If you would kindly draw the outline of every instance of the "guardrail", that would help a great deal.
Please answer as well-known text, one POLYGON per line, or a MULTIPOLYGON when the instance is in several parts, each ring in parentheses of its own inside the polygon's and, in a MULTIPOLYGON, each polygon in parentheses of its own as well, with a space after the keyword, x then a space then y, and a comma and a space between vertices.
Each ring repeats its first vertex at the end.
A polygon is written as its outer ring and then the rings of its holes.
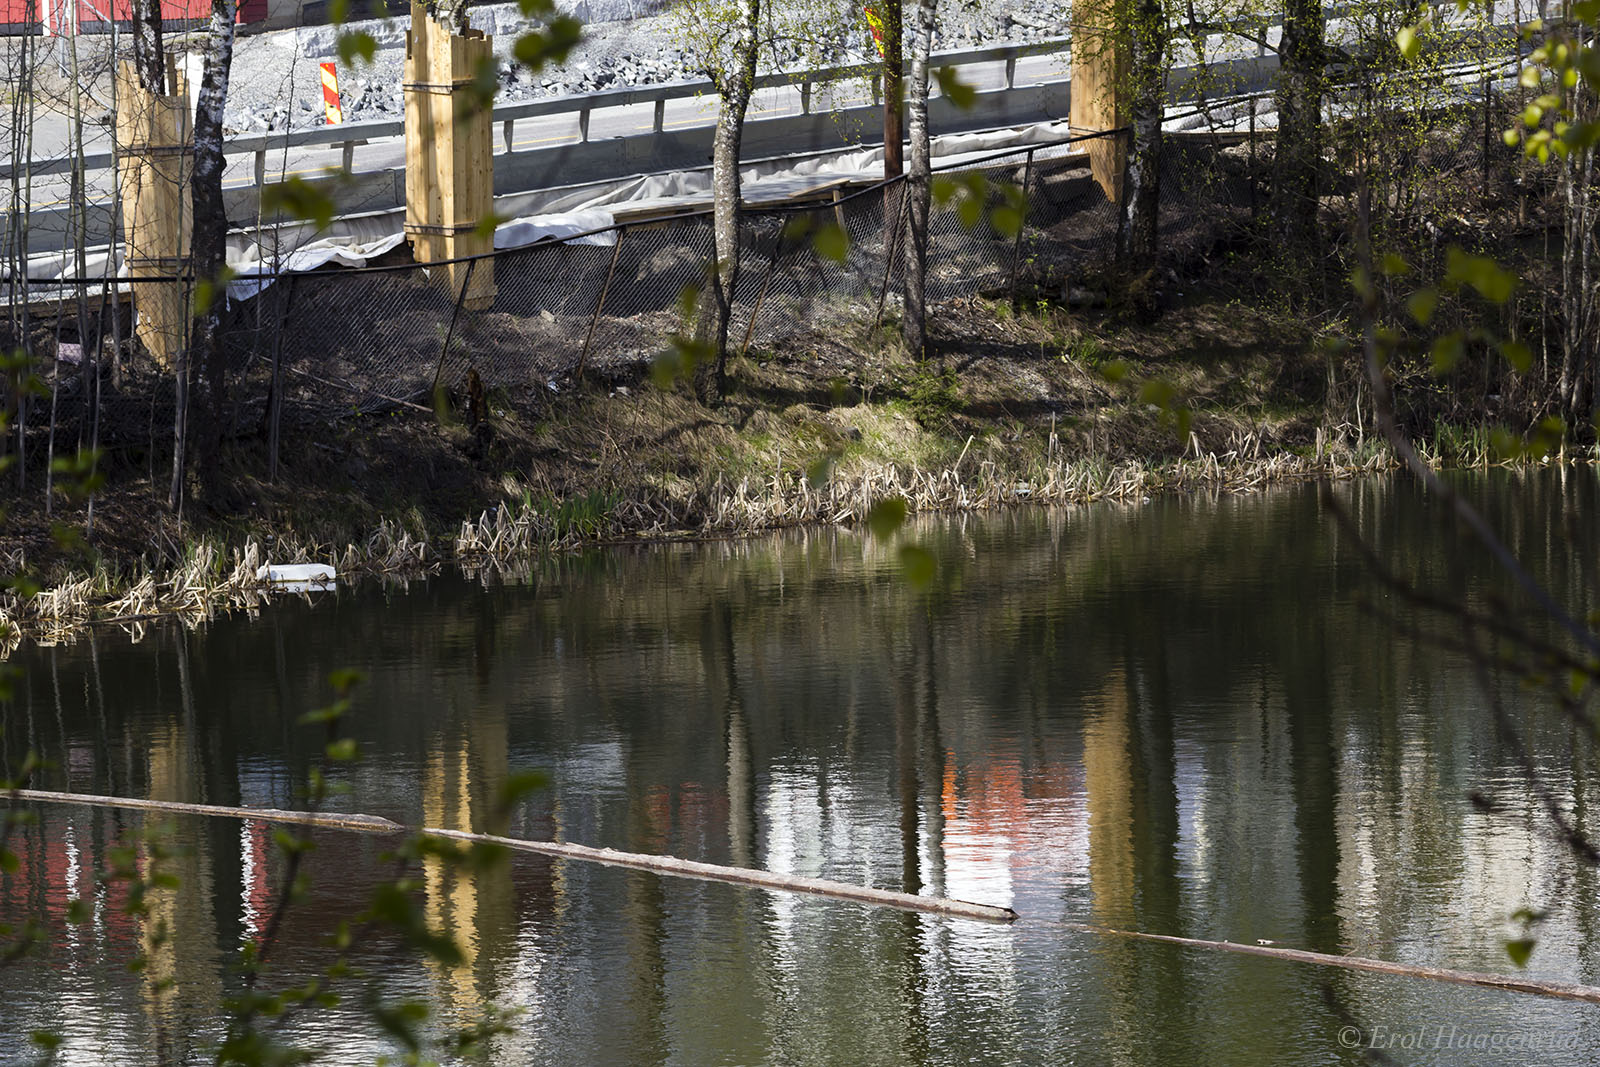
MULTIPOLYGON (((510 152, 516 123, 526 119, 576 114, 580 142, 587 142, 591 113, 597 110, 654 103, 653 133, 662 133, 667 102, 697 98, 717 91, 709 80, 698 79, 648 85, 628 86, 498 105, 493 108, 493 121, 501 126, 504 146, 510 152)), ((353 171, 355 148, 375 141, 404 136, 403 119, 363 121, 291 131, 238 135, 224 139, 225 156, 254 155, 256 185, 265 185, 268 154, 292 148, 339 146, 343 149, 342 171, 353 171)), ((1004 61, 1006 65, 1006 89, 1014 87, 1017 60, 1026 56, 1065 53, 1071 38, 1059 37, 1037 42, 935 52, 931 59, 936 66, 955 67, 1004 61)), ((881 64, 862 63, 788 72, 776 72, 757 76, 756 89, 799 85, 803 113, 811 114, 812 86, 864 76, 872 81, 874 103, 881 103, 881 64)), ((34 177, 71 172, 75 166, 70 154, 33 161, 31 172, 34 177)), ((108 169, 115 163, 113 151, 86 154, 82 162, 85 173, 108 169)), ((15 164, 0 165, 0 180, 10 180, 15 164)))

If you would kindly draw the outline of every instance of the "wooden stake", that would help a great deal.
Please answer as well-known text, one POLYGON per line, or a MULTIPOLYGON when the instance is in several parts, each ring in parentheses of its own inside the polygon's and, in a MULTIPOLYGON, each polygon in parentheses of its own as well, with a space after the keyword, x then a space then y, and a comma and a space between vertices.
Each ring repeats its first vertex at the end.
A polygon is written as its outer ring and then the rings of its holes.
POLYGON ((138 339, 162 367, 172 367, 179 352, 189 341, 188 285, 181 280, 187 274, 191 220, 187 205, 193 148, 186 87, 174 72, 174 92, 165 96, 145 91, 140 85, 132 63, 124 62, 118 69, 116 131, 116 146, 119 159, 121 212, 125 235, 125 261, 130 278, 162 279, 132 286, 138 339))
MULTIPOLYGON (((460 260, 494 251, 492 230, 485 225, 492 215, 493 183, 493 137, 491 109, 468 99, 480 65, 494 63, 492 38, 477 29, 458 34, 428 16, 423 4, 412 0, 404 72, 406 167, 406 230, 417 262, 424 264, 460 260)), ((496 294, 492 260, 487 260, 473 272, 473 284, 464 301, 470 311, 492 306, 496 294)), ((461 291, 469 269, 465 262, 449 262, 441 273, 451 294, 461 291)))
MULTIPOLYGON (((1116 0, 1082 0, 1071 7, 1071 66, 1069 124, 1073 133, 1105 132, 1125 125, 1129 45, 1127 28, 1119 26, 1116 0)), ((1105 137, 1082 142, 1090 155, 1092 176, 1112 203, 1120 201, 1123 172, 1126 168, 1127 152, 1124 139, 1105 137)))

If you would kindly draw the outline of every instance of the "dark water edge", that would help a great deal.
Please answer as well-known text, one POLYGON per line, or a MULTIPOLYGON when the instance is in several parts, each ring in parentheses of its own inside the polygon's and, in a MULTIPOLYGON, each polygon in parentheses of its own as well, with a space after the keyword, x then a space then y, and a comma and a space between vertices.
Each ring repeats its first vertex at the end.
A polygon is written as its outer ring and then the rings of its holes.
MULTIPOLYGON (((914 590, 899 576, 894 546, 833 528, 736 543, 588 553, 549 561, 515 582, 364 587, 185 630, 175 623, 24 654, 19 697, 0 711, 0 759, 13 766, 30 747, 55 761, 40 787, 223 804, 291 806, 322 741, 294 719, 326 701, 328 672, 352 666, 369 674, 347 726, 365 752, 337 806, 421 825, 476 827, 511 768, 547 767, 553 784, 517 810, 511 832, 1008 904, 1024 917, 1009 930, 524 857, 479 879, 423 871, 425 913, 460 932, 468 959, 456 969, 426 965, 383 938, 359 946, 363 990, 426 997, 445 1020, 471 1020, 487 1001, 523 1010, 519 1026, 483 1062, 644 1063, 1364 1063, 1377 1051, 1403 1063, 1592 1063, 1598 1050, 1595 1009, 1501 994, 1094 938, 1059 925, 1079 922, 1504 972, 1509 913, 1525 904, 1551 909, 1528 973, 1559 981, 1598 982, 1596 879, 1553 840, 1468 668, 1457 657, 1397 632, 1384 615, 1414 616, 1379 587, 1329 509, 1338 505, 1392 568, 1420 585, 1491 601, 1506 585, 1433 501, 1386 477, 1334 486, 1332 504, 1308 485, 1263 494, 930 519, 911 532, 941 563, 931 588, 914 590), (1502 803, 1503 818, 1473 811, 1473 789, 1502 803)), ((128 814, 53 807, 21 839, 22 870, 0 880, 0 921, 63 914, 71 898, 89 901, 93 918, 1 974, 0 1063, 21 1059, 28 1030, 64 1029, 71 1062, 188 1062, 204 1059, 235 945, 257 936, 275 888, 270 830, 232 820, 177 820, 181 885, 154 920, 120 915, 115 890, 93 880, 112 846, 147 824, 128 814), (145 976, 124 969, 162 918, 174 933, 145 976)), ((1532 569, 1577 611, 1595 607, 1596 475, 1571 470, 1457 476, 1532 569)), ((317 967, 334 917, 354 913, 379 874, 382 843, 326 832, 314 859, 312 898, 292 912, 280 951, 287 981, 317 967)), ((1588 740, 1502 679, 1544 782, 1583 826, 1597 767, 1588 740)), ((386 1049, 354 997, 302 1027, 333 1063, 369 1062, 386 1049)))

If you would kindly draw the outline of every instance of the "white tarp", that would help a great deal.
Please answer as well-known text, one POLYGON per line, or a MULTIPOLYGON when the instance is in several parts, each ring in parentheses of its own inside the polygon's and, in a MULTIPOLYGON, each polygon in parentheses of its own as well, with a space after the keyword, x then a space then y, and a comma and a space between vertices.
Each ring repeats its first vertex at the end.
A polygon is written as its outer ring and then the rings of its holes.
MULTIPOLYGON (((404 239, 404 233, 391 233, 369 238, 347 235, 320 238, 284 253, 278 264, 262 259, 262 246, 246 243, 230 249, 229 266, 235 276, 228 286, 228 298, 238 301, 253 298, 273 283, 269 276, 276 270, 283 272, 307 272, 331 263, 357 269, 397 247, 404 239)), ((497 225, 494 236, 495 249, 515 248, 545 240, 574 239, 574 243, 609 246, 616 243, 611 212, 594 209, 580 211, 519 217, 497 225)))
POLYGON ((571 243, 604 246, 613 246, 617 239, 615 231, 609 228, 615 223, 612 213, 597 208, 561 213, 524 216, 498 224, 494 234, 494 248, 499 249, 517 248, 553 238, 559 240, 571 239, 571 243))
POLYGON ((345 267, 359 267, 393 249, 404 239, 404 234, 393 234, 364 242, 352 236, 322 238, 288 252, 278 264, 260 260, 260 247, 252 245, 243 250, 245 255, 228 263, 235 276, 228 284, 228 299, 238 301, 251 299, 273 283, 270 275, 276 271, 291 272, 311 271, 333 262, 345 267))

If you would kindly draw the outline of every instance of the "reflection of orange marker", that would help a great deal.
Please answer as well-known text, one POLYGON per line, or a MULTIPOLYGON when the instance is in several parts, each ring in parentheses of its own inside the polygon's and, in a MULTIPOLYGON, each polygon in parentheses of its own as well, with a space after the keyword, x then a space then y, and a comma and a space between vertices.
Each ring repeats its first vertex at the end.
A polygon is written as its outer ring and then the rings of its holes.
POLYGON ((320 63, 322 86, 326 112, 326 123, 330 125, 342 124, 342 110, 337 80, 336 65, 332 62, 320 63))
POLYGON ((864 14, 881 59, 885 56, 884 43, 883 39, 884 23, 880 13, 876 7, 869 4, 863 8, 864 14))

